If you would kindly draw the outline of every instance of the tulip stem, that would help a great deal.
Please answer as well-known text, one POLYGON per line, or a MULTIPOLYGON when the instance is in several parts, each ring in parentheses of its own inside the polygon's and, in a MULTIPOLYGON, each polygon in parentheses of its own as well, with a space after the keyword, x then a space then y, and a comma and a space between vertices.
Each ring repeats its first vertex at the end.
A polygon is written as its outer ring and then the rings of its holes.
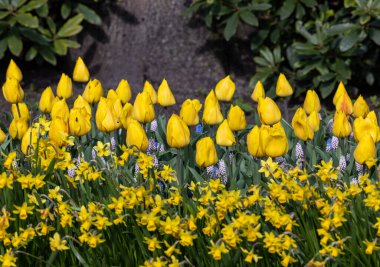
POLYGON ((177 170, 176 171, 178 183, 180 188, 182 189, 183 184, 182 175, 182 171, 181 164, 182 166, 181 157, 181 150, 179 147, 177 150, 177 164, 176 168, 177 170))
POLYGON ((289 120, 289 110, 288 108, 289 100, 287 97, 283 99, 283 107, 284 111, 285 115, 284 113, 285 116, 284 116, 286 120, 289 120))
POLYGON ((21 113, 20 108, 18 103, 16 103, 17 110, 19 118, 21 118, 21 113))

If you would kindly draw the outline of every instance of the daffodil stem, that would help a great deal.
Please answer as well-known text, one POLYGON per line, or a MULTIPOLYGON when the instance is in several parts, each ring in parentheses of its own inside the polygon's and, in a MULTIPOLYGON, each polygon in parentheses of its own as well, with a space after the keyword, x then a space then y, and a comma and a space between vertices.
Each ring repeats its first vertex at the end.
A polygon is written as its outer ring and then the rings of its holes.
POLYGON ((21 113, 20 108, 18 103, 16 103, 17 110, 19 118, 21 118, 21 113))
POLYGON ((182 168, 181 154, 181 150, 179 147, 177 150, 177 170, 176 170, 178 182, 179 184, 179 186, 182 190, 183 184, 182 170, 181 166, 182 168))

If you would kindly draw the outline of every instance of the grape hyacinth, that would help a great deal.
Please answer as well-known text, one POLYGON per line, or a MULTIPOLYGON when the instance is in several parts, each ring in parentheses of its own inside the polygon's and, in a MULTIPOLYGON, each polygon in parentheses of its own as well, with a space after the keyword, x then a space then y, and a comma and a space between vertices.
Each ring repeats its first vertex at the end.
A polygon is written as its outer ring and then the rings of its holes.
POLYGON ((345 156, 341 155, 339 161, 339 167, 341 172, 345 172, 347 165, 345 156))
POLYGON ((304 154, 303 149, 301 143, 297 142, 295 150, 295 153, 296 159, 300 159, 304 158, 304 154))
POLYGON ((157 128, 157 120, 153 120, 150 125, 150 131, 152 132, 156 132, 157 128))

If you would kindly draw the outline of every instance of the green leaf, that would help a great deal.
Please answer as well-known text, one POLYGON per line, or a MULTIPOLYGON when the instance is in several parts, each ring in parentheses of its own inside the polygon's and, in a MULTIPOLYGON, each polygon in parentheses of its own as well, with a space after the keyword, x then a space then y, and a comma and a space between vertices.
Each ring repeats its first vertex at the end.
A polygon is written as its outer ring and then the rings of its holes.
POLYGON ((18 23, 26 27, 31 28, 38 28, 39 24, 38 18, 37 17, 32 15, 29 13, 25 14, 17 14, 15 17, 18 23))
POLYGON ((356 29, 360 29, 360 26, 356 24, 350 23, 344 23, 340 24, 337 24, 330 27, 325 33, 331 36, 341 34, 347 31, 355 30, 356 29))
POLYGON ((69 240, 69 245, 71 249, 71 250, 75 256, 81 264, 82 265, 86 267, 88 267, 89 266, 82 256, 80 254, 74 245, 72 241, 73 240, 69 240))
POLYGON ((44 17, 48 16, 49 12, 49 8, 47 3, 43 5, 37 9, 36 10, 37 13, 39 17, 41 17, 46 18, 44 17))
POLYGON ((5 39, 0 39, 0 59, 4 57, 4 54, 7 48, 7 40, 5 39))
POLYGON ((69 1, 66 1, 62 4, 61 9, 61 15, 63 19, 67 19, 69 16, 71 12, 71 6, 69 1))
POLYGON ((248 9, 252 11, 265 11, 271 8, 272 6, 271 4, 265 3, 253 3, 248 6, 248 9))
POLYGON ((311 8, 317 5, 318 4, 317 1, 313 0, 301 0, 302 3, 308 7, 311 8))
POLYGON ((28 51, 25 56, 25 60, 28 61, 30 61, 34 59, 37 55, 37 53, 38 53, 36 48, 35 47, 31 47, 28 51))
POLYGON ((56 54, 61 55, 66 55, 67 53, 67 47, 65 43, 65 42, 62 41, 62 39, 58 39, 54 40, 54 50, 56 54))
POLYGON ((79 14, 75 16, 67 21, 60 29, 57 34, 57 36, 62 37, 69 37, 77 34, 81 31, 83 27, 79 24, 81 23, 83 19, 83 15, 79 14))
POLYGON ((52 18, 50 17, 49 16, 46 20, 48 26, 50 31, 54 34, 56 33, 56 25, 52 18))
POLYGON ((226 26, 224 30, 224 36, 227 41, 229 41, 235 34, 237 29, 238 23, 238 15, 239 14, 235 13, 227 20, 227 22, 226 26))
POLYGON ((85 20, 92 24, 99 25, 100 25, 102 21, 98 14, 92 9, 82 4, 78 4, 75 10, 83 15, 85 20))
POLYGON ((44 4, 48 2, 47 0, 33 0, 31 1, 25 5, 21 7, 17 12, 24 13, 31 11, 35 9, 37 9, 44 5, 44 4))
POLYGON ((72 40, 66 39, 60 39, 67 47, 72 48, 79 48, 80 46, 81 45, 77 42, 72 40))
POLYGON ((349 35, 344 36, 344 38, 340 41, 339 46, 340 51, 345 52, 352 48, 359 40, 359 36, 358 32, 354 31, 353 31, 348 34, 349 35))
POLYGON ((49 47, 41 47, 43 48, 39 49, 39 53, 40 53, 44 60, 53 65, 56 65, 56 58, 54 54, 50 49, 52 49, 49 47))
POLYGON ((12 54, 16 56, 19 56, 21 53, 23 48, 23 44, 20 38, 14 35, 11 35, 7 37, 7 41, 8 47, 12 54))
POLYGON ((10 11, 0 11, 0 20, 4 19, 6 17, 10 14, 10 11))
POLYGON ((243 21, 249 25, 254 26, 258 26, 258 20, 257 18, 252 12, 248 11, 244 11, 240 13, 240 17, 243 21))
POLYGON ((203 182, 204 180, 203 178, 195 169, 188 166, 187 167, 194 177, 197 182, 203 182))
POLYGON ((368 34, 369 32, 369 35, 370 39, 376 43, 376 44, 380 46, 380 31, 379 29, 371 28, 370 27, 368 34))
POLYGON ((19 32, 25 37, 30 40, 34 42, 42 45, 46 45, 48 44, 50 40, 46 37, 34 29, 24 28, 19 28, 19 32))
POLYGON ((281 20, 284 20, 291 16, 291 15, 295 9, 296 5, 296 0, 286 0, 281 7, 278 12, 278 15, 280 15, 281 20))

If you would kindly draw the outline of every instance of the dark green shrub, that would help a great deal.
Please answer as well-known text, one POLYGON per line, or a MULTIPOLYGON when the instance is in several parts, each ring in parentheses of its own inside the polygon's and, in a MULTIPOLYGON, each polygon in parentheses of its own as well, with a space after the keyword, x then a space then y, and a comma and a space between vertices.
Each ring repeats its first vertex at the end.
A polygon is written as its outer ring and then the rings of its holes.
POLYGON ((46 61, 54 65, 56 64, 56 56, 62 56, 67 54, 68 48, 77 48, 81 45, 75 41, 69 38, 76 35, 83 29, 82 24, 84 20, 92 24, 101 25, 101 19, 91 6, 97 4, 98 0, 67 0, 63 1, 55 0, 0 0, 0 58, 3 58, 8 49, 14 56, 22 57, 29 62, 37 57, 41 57, 46 61))
POLYGON ((267 0, 195 0, 189 8, 190 13, 201 15, 206 25, 223 33, 225 39, 233 41, 242 23, 249 25, 253 29, 250 37, 253 59, 256 64, 256 72, 251 80, 251 87, 260 79, 265 84, 269 94, 273 94, 276 74, 284 72, 296 89, 296 96, 311 87, 319 90, 323 98, 327 97, 337 85, 338 81, 348 82, 351 87, 373 86, 379 80, 375 74, 379 55, 380 37, 380 0, 346 0, 342 1, 290 0, 281 1, 267 0))

